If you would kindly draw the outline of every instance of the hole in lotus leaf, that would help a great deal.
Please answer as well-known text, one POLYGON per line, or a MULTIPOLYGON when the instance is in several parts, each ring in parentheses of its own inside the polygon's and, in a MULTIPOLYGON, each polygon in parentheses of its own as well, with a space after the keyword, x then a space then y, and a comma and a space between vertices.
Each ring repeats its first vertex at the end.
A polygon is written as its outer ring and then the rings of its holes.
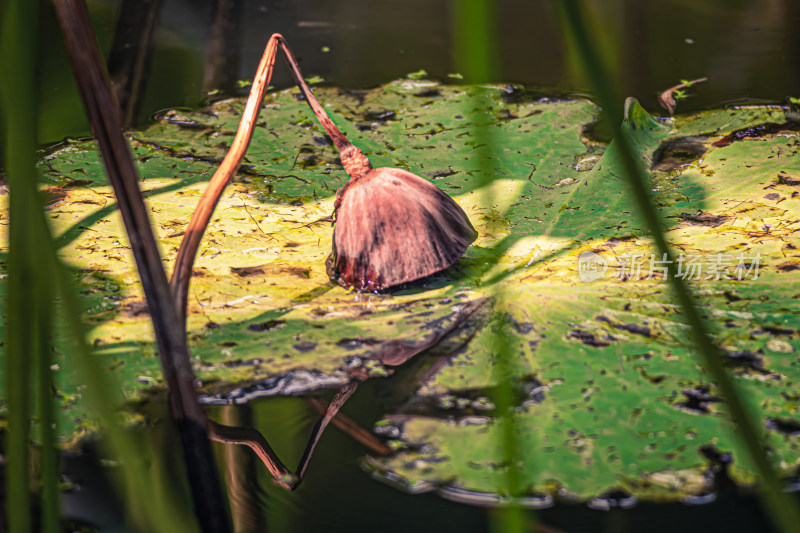
POLYGON ((726 360, 725 359, 726 366, 744 370, 753 370, 760 374, 768 374, 771 372, 765 368, 763 357, 759 354, 764 352, 760 349, 758 354, 748 350, 739 350, 741 351, 728 352, 726 360))
POLYGON ((725 497, 733 494, 737 491, 737 487, 735 483, 730 477, 728 469, 734 461, 733 454, 729 452, 722 452, 712 445, 706 445, 699 448, 699 453, 709 461, 710 463, 705 475, 710 481, 715 493, 720 497, 725 497))
POLYGON ((660 145, 653 155, 651 169, 655 171, 668 172, 678 171, 697 160, 704 155, 707 150, 706 137, 684 137, 666 141, 660 145))
POLYGON ((710 412, 708 408, 711 403, 717 403, 721 401, 720 398, 710 394, 707 385, 682 390, 681 392, 684 396, 685 400, 674 405, 675 407, 692 413, 701 414, 705 414, 710 412))
POLYGON ((776 193, 772 192, 774 193, 769 193, 763 197, 766 199, 772 201, 778 201, 782 199, 781 195, 778 193, 776 193))
POLYGON ((622 490, 614 490, 595 498, 592 498, 587 505, 592 509, 597 510, 608 511, 615 508, 626 509, 634 507, 638 502, 637 498, 622 490))
POLYGON ((259 266, 237 267, 230 267, 230 271, 234 274, 241 277, 247 277, 255 275, 264 274, 264 265, 259 266))
POLYGON ((415 93, 414 92, 414 96, 419 97, 437 97, 441 96, 441 91, 437 88, 427 88, 429 89, 424 89, 415 93))
POLYGON ((576 329, 569 332, 568 337, 576 339, 589 346, 598 347, 602 347, 609 346, 611 340, 617 340, 607 334, 605 338, 609 340, 600 339, 590 332, 576 329))
POLYGON ((800 179, 796 179, 789 176, 785 171, 778 172, 777 182, 784 185, 795 186, 800 185, 800 179))
POLYGON ((496 493, 482 492, 466 489, 452 485, 447 485, 438 489, 437 493, 444 498, 453 501, 469 505, 492 508, 500 508, 510 505, 520 506, 529 509, 546 509, 554 505, 554 501, 553 497, 545 494, 541 494, 517 497, 512 499, 496 493))
POLYGON ((800 422, 789 418, 767 417, 765 424, 768 429, 773 430, 788 435, 796 436, 800 435, 800 422))
POLYGON ((731 218, 723 215, 716 215, 709 213, 699 212, 697 213, 681 213, 680 218, 684 221, 688 222, 691 225, 696 225, 714 227, 718 227, 731 218))
POLYGON ((336 345, 349 350, 353 350, 365 347, 377 345, 387 342, 386 340, 374 338, 365 338, 359 336, 352 338, 344 338, 338 341, 336 345))
POLYGON ((768 122, 736 130, 713 143, 714 147, 725 147, 730 145, 734 142, 749 139, 754 139, 776 134, 785 131, 800 131, 800 123, 796 122, 774 123, 768 122))

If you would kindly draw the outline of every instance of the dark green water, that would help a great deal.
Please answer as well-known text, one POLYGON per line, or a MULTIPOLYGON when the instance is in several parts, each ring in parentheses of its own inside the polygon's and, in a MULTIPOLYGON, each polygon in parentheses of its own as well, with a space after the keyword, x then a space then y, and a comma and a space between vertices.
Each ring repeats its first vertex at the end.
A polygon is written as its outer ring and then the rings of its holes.
MULTIPOLYGON (((223 94, 243 94, 236 80, 250 80, 270 33, 282 32, 300 59, 306 76, 321 76, 327 84, 351 88, 372 87, 423 69, 435 80, 463 82, 448 76, 457 72, 453 49, 452 0, 255 0, 238 2, 203 0, 89 0, 96 30, 113 73, 122 71, 128 62, 142 61, 131 123, 142 124, 157 110, 178 106, 197 106, 215 89, 223 94)), ((682 80, 709 77, 709 81, 692 89, 690 97, 679 104, 679 112, 744 102, 778 102, 800 93, 800 4, 792 0, 664 0, 656 2, 629 0, 595 0, 584 3, 593 8, 593 24, 616 63, 624 94, 637 97, 648 110, 660 112, 655 95, 682 80)), ((516 83, 547 92, 584 92, 587 85, 576 77, 571 58, 566 52, 550 0, 498 0, 498 48, 501 58, 494 83, 516 83)), ((41 8, 40 137, 42 144, 88 133, 50 3, 41 8)), ((288 69, 280 62, 272 83, 279 88, 291 85, 288 69)))
MULTIPOLYGON (((456 531, 464 533, 489 531, 493 510, 449 501, 434 492, 412 495, 372 478, 359 466, 369 451, 335 428, 330 428, 323 437, 303 483, 296 492, 289 492, 272 484, 265 468, 247 448, 215 444, 237 532, 424 532, 456 531)), ((738 494, 733 490, 719 495, 712 501, 703 505, 636 503, 630 506, 613 496, 594 505, 611 504, 611 509, 594 509, 585 503, 557 502, 552 506, 526 514, 531 529, 545 533, 613 532, 618 533, 730 532, 744 533, 772 531, 754 496, 738 494)), ((210 411, 214 418, 232 423, 251 424, 265 435, 276 452, 289 465, 297 464, 317 415, 302 398, 267 398, 246 405, 215 408, 210 411)), ((119 503, 112 497, 113 489, 106 476, 114 469, 103 471, 90 449, 81 455, 71 455, 64 458, 64 473, 79 489, 66 493, 63 500, 67 518, 94 525, 104 532, 126 531, 119 503)), ((162 422, 138 437, 146 439, 156 454, 160 453, 174 471, 164 473, 166 482, 181 477, 178 439, 162 422)), ((343 411, 368 428, 377 416, 380 380, 363 385, 343 411)), ((153 421, 167 417, 163 403, 156 402, 145 409, 153 421)), ((188 493, 181 499, 188 510, 188 493)))

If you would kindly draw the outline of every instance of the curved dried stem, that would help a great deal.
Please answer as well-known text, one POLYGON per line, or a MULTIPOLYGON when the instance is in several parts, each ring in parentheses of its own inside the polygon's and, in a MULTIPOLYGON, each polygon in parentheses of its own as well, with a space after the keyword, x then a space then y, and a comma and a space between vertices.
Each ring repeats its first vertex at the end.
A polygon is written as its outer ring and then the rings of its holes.
POLYGON ((184 331, 187 311, 187 298, 192 269, 199 245, 212 214, 225 187, 240 165, 251 139, 262 100, 270 82, 277 52, 278 42, 284 38, 279 34, 275 34, 270 37, 258 67, 239 127, 229 150, 219 167, 212 177, 197 206, 188 225, 177 256, 171 280, 172 293, 179 312, 184 331))
POLYGON ((298 87, 320 123, 334 142, 339 152, 344 167, 352 181, 360 178, 371 169, 370 163, 360 150, 351 144, 330 118, 313 94, 303 77, 296 59, 282 35, 276 33, 270 37, 256 73, 240 124, 232 144, 222 163, 211 179, 198 204, 187 228, 177 256, 171 280, 172 292, 181 315, 184 331, 187 311, 188 292, 193 264, 203 235, 221 195, 228 182, 240 165, 252 137, 255 123, 265 93, 271 78, 278 47, 282 50, 298 87))
POLYGON ((657 98, 660 105, 669 112, 670 115, 673 115, 677 105, 674 95, 675 95, 675 91, 686 88, 695 84, 707 81, 707 77, 697 79, 687 82, 683 82, 668 89, 659 94, 657 98))
POLYGON ((371 165, 366 157, 358 148, 352 145, 330 118, 311 91, 300 70, 297 60, 283 38, 279 39, 281 49, 288 64, 297 85, 315 116, 331 138, 340 154, 340 158, 345 169, 353 181, 359 179, 371 169, 371 165))

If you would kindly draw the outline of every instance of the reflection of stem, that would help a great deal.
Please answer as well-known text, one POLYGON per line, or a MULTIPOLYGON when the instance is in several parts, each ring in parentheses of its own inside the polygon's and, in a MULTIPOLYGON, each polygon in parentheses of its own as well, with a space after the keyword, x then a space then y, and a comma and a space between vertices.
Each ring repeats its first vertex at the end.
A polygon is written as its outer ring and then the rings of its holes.
MULTIPOLYGON (((255 472, 255 462, 252 455, 235 446, 226 446, 224 451, 225 461, 225 476, 228 487, 234 530, 238 532, 256 532, 261 530, 263 521, 255 492, 249 480, 256 479, 255 472)), ((231 405, 221 408, 221 419, 226 425, 237 426, 247 426, 251 424, 250 415, 251 409, 249 405, 231 405)))
POLYGON ((255 429, 248 427, 227 426, 209 420, 208 430, 211 439, 222 443, 246 445, 254 451, 268 469, 276 484, 291 490, 293 486, 293 482, 289 480, 291 473, 280 460, 264 437, 255 429))
MULTIPOLYGON (((331 419, 332 424, 377 455, 387 455, 391 454, 392 450, 372 433, 342 413, 339 413, 331 419)), ((315 397, 308 397, 307 401, 315 411, 321 414, 325 413, 328 407, 322 399, 315 397)))
POLYGON ((215 0, 214 5, 214 15, 207 47, 205 71, 203 85, 203 90, 207 93, 215 89, 219 89, 233 83, 237 77, 241 48, 240 43, 242 31, 238 28, 242 13, 242 3, 234 0, 215 0))
POLYGON ((123 123, 132 126, 135 122, 140 100, 144 88, 152 52, 152 36, 161 6, 161 0, 126 0, 122 3, 112 46, 108 61, 108 67, 114 91, 123 114, 123 123))
POLYGON ((305 451, 294 475, 288 469, 277 456, 261 433, 251 427, 236 427, 219 424, 209 420, 208 430, 211 439, 224 443, 245 445, 251 448, 258 456, 272 475, 274 483, 288 490, 294 490, 299 486, 303 479, 314 451, 326 427, 357 388, 357 383, 351 382, 341 387, 313 430, 305 451))
POLYGON ((353 382, 342 386, 334 397, 320 420, 314 428, 306 449, 299 463, 297 470, 298 479, 297 484, 302 480, 307 469, 312 456, 324 430, 345 403, 355 391, 357 387, 357 383, 353 382))

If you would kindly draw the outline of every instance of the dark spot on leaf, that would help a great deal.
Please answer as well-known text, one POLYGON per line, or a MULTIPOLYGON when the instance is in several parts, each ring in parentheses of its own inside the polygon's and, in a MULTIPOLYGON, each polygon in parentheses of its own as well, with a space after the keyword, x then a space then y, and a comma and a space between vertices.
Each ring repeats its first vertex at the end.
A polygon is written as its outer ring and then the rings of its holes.
POLYGON ((681 219, 694 225, 700 225, 714 227, 718 227, 728 220, 730 217, 722 215, 714 215, 710 213, 699 212, 697 213, 683 213, 680 215, 681 219))
POLYGON ((510 324, 514 329, 517 333, 522 335, 530 333, 533 329, 533 324, 530 322, 520 322, 516 320, 513 316, 507 313, 505 317, 506 322, 510 324))
POLYGON ((569 337, 574 338, 579 340, 583 343, 590 346, 597 347, 603 347, 611 345, 608 341, 599 339, 593 334, 587 331, 579 330, 574 330, 569 332, 569 337))
POLYGON ((458 171, 452 169, 451 167, 445 170, 441 170, 433 172, 426 172, 422 174, 429 177, 433 179, 439 179, 457 174, 458 174, 458 171))
POLYGON ((766 333, 777 336, 792 336, 795 332, 794 330, 777 326, 764 325, 754 332, 754 334, 761 334, 766 333))
POLYGON ((386 341, 380 339, 372 338, 368 338, 357 337, 353 338, 344 338, 338 341, 335 345, 342 347, 346 349, 351 350, 357 349, 366 346, 372 346, 376 345, 381 344, 386 341))
POLYGON ((755 370, 760 373, 769 373, 764 367, 763 358, 758 354, 748 350, 739 350, 741 351, 727 352, 726 366, 736 368, 755 370))
POLYGON ((299 343, 292 346, 301 353, 305 353, 314 350, 318 344, 308 341, 303 341, 299 343))
POLYGON ((652 337, 654 336, 649 327, 633 323, 625 324, 617 323, 612 321, 608 318, 604 316, 598 316, 597 319, 604 322, 608 323, 618 329, 624 330, 630 333, 641 335, 647 337, 652 337))
POLYGON ((85 187, 89 186, 93 183, 91 180, 83 179, 69 179, 64 185, 65 188, 70 188, 85 187))
POLYGON ((256 332, 266 332, 275 330, 285 325, 285 321, 281 320, 268 320, 268 321, 251 324, 247 326, 248 330, 256 332))
POLYGON ((765 199, 773 201, 777 201, 781 199, 781 197, 779 193, 772 192, 764 196, 764 200, 765 199))
POLYGON ((286 267, 283 271, 301 278, 307 279, 310 278, 310 270, 306 268, 296 267, 286 267))
POLYGON ((512 113, 509 109, 502 109, 498 111, 497 116, 499 119, 507 121, 510 120, 518 118, 517 116, 512 113))
POLYGON ((760 138, 769 135, 773 135, 783 131, 796 131, 800 130, 800 123, 795 122, 777 123, 768 122, 736 130, 713 143, 714 147, 723 147, 728 146, 734 142, 746 139, 760 138))
POLYGON ((425 89, 414 93, 414 96, 419 97, 436 97, 441 96, 440 90, 436 88, 425 89))
POLYGON ((247 277, 260 274, 264 274, 264 265, 257 265, 259 266, 237 267, 230 267, 231 272, 236 275, 242 277, 247 277))
POLYGON ((383 123, 387 121, 395 119, 396 115, 395 111, 389 110, 370 110, 363 113, 362 116, 363 120, 371 122, 376 122, 383 123))
POLYGON ((729 290, 723 293, 727 301, 732 302, 739 301, 743 299, 731 291, 729 290))
POLYGON ((796 261, 787 261, 777 266, 777 269, 783 272, 787 272, 794 271, 800 269, 800 263, 796 261))
POLYGON ((718 403, 720 399, 710 394, 707 385, 698 387, 685 389, 681 391, 685 398, 683 402, 680 402, 675 405, 677 408, 696 413, 709 413, 708 406, 712 403, 718 403))

